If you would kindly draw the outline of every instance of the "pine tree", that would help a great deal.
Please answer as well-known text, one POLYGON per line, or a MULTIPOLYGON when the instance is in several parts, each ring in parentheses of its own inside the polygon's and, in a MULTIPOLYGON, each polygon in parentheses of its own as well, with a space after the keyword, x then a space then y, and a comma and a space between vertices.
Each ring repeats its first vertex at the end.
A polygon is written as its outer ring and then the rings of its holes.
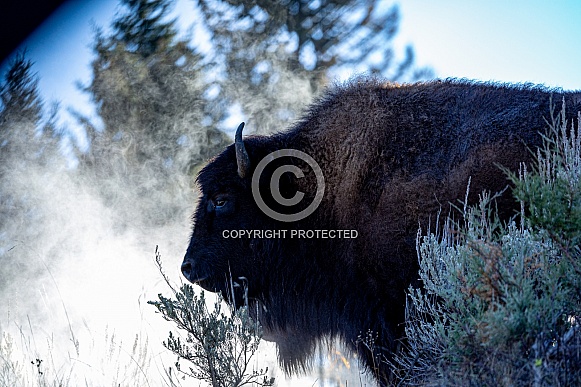
MULTIPOLYGON (((19 53, 13 59, 0 85, 0 258, 17 245, 30 243, 38 237, 37 229, 25 230, 25 225, 41 222, 44 216, 39 209, 34 190, 28 183, 29 178, 49 165, 56 169, 64 167, 64 158, 59 151, 60 136, 54 116, 43 122, 43 102, 38 91, 38 76, 32 71, 33 63, 27 59, 25 53, 19 53)), ((26 265, 26 259, 19 259, 17 265, 4 265, 0 269, 0 287, 6 283, 1 280, 4 276, 11 276, 12 270, 22 270, 26 265)), ((20 251, 20 257, 24 258, 26 252, 20 251)))
POLYGON ((7 72, 3 83, 0 89, 0 100, 1 104, 0 117, 0 160, 2 165, 6 165, 17 154, 19 159, 32 157, 36 151, 32 147, 36 142, 37 129, 41 122, 42 102, 38 92, 38 79, 31 71, 33 63, 25 58, 24 53, 20 53, 14 59, 7 72))
POLYGON ((94 49, 96 57, 92 64, 94 80, 83 89, 91 95, 103 124, 102 130, 85 118, 79 117, 89 133, 91 147, 88 153, 79 155, 82 172, 90 171, 101 184, 99 189, 109 202, 121 204, 121 208, 134 209, 139 213, 146 213, 163 222, 192 201, 181 202, 175 198, 191 191, 190 186, 195 168, 230 142, 223 133, 203 125, 205 117, 202 97, 205 87, 201 74, 200 57, 189 48, 186 41, 177 39, 174 19, 166 21, 170 4, 169 0, 122 0, 127 12, 116 17, 112 24, 113 32, 110 36, 97 31, 94 49), (135 207, 135 195, 152 197, 151 206, 142 208, 135 207), (168 202, 168 190, 176 195, 168 202))
POLYGON ((414 80, 430 75, 429 70, 413 68, 413 50, 408 46, 403 60, 397 64, 391 42, 397 32, 399 17, 397 6, 385 9, 381 1, 325 0, 316 1, 300 0, 200 0, 200 6, 206 21, 206 26, 212 35, 214 58, 218 74, 216 82, 221 92, 219 109, 225 109, 235 104, 240 104, 243 112, 248 116, 250 126, 260 133, 267 133, 284 128, 295 119, 308 102, 329 80, 339 75, 342 71, 379 74, 393 80, 414 80))
POLYGON ((0 89, 0 100, 1 104, 0 117, 0 256, 13 247, 9 224, 15 218, 24 215, 24 203, 12 189, 13 170, 23 171, 30 161, 35 152, 32 148, 36 134, 36 130, 41 118, 42 103, 38 94, 36 77, 31 73, 32 63, 25 58, 24 54, 20 53, 15 58, 7 71, 0 89))
MULTIPOLYGON (((49 119, 43 122, 43 103, 38 90, 38 76, 32 72, 33 63, 25 57, 25 53, 19 53, 15 57, 8 69, 0 86, 0 179, 6 179, 18 171, 23 172, 26 168, 46 164, 50 162, 63 164, 64 160, 59 151, 59 145, 61 134, 55 119, 59 106, 55 106, 49 119)), ((6 194, 6 190, 1 190, 0 195, 6 194)))

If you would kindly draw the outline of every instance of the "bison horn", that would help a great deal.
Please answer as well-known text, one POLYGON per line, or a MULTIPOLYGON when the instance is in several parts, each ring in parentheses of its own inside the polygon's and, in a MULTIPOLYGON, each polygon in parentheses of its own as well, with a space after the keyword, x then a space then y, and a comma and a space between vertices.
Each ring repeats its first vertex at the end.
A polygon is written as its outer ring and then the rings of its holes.
POLYGON ((238 174, 240 178, 244 178, 250 168, 250 160, 242 139, 242 131, 245 124, 243 121, 239 126, 236 131, 235 138, 235 145, 236 155, 238 170, 238 174))

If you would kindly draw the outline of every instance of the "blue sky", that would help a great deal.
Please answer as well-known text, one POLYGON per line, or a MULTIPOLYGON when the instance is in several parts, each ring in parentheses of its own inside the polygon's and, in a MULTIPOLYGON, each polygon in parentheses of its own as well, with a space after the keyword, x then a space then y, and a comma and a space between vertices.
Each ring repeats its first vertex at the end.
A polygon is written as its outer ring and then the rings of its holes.
POLYGON ((530 82, 568 89, 581 89, 581 1, 575 0, 544 1, 540 0, 437 1, 421 0, 401 0, 399 4, 402 18, 399 38, 414 45, 419 63, 433 66, 439 77, 462 77, 484 80, 495 80, 509 82, 530 82))
MULTIPOLYGON (((509 82, 529 82, 567 89, 581 89, 581 45, 578 40, 581 36, 581 1, 571 0, 546 1, 534 0, 441 1, 421 0, 400 0, 399 4, 401 17, 399 33, 395 42, 401 53, 407 43, 415 47, 417 65, 432 66, 437 77, 452 77, 509 82)), ((87 95, 78 91, 75 82, 89 83, 90 79, 91 44, 94 24, 107 28, 117 9, 117 0, 69 0, 23 43, 39 74, 41 91, 45 101, 59 100, 65 110, 71 107, 86 114, 93 113, 87 95)), ((174 11, 185 32, 193 19, 193 2, 189 0, 178 0, 174 11)), ((74 129, 74 120, 63 111, 63 123, 74 129)), ((386 7, 395 3, 390 0, 385 0, 386 7)), ((4 62, 2 72, 6 71, 4 62)))

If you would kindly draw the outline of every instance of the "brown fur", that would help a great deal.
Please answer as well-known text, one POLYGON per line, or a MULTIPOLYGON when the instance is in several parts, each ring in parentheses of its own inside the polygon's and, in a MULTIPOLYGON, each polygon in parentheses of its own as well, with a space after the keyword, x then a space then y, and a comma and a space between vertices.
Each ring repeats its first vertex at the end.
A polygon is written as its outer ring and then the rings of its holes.
MULTIPOLYGON (((273 150, 289 148, 298 149, 312 156, 322 168, 326 183, 325 195, 319 208, 309 217, 296 223, 282 223, 266 217, 255 204, 250 189, 252 171, 244 178, 238 177, 235 151, 231 146, 203 169, 198 179, 203 195, 194 218, 195 223, 191 241, 182 268, 186 277, 208 289, 229 295, 227 284, 229 275, 235 280, 242 278, 248 287, 248 295, 268 336, 278 342, 281 361, 289 371, 304 367, 316 341, 329 336, 340 337, 356 351, 382 384, 389 383, 390 373, 386 362, 403 336, 405 291, 409 285, 419 286, 415 239, 419 225, 424 229, 434 222, 439 212, 448 215, 464 196, 471 178, 469 202, 474 203, 483 190, 498 192, 506 188, 509 181, 498 165, 517 171, 520 162, 533 161, 532 152, 541 145, 550 115, 550 98, 557 104, 565 97, 571 117, 581 108, 581 95, 538 87, 501 85, 460 81, 440 81, 400 86, 371 79, 356 79, 350 83, 332 88, 310 107, 304 118, 288 131, 268 137, 249 137, 244 140, 252 167, 273 150), (223 229, 294 229, 355 229, 360 236, 355 239, 323 239, 303 240, 277 239, 225 240, 220 236, 223 229), (357 338, 370 330, 379 336, 372 354, 357 338), (227 197, 227 207, 216 209, 214 200, 227 197)), ((293 163, 303 169, 306 178, 281 180, 282 191, 304 191, 306 206, 314 196, 316 182, 307 164, 289 159, 278 159, 272 166, 293 163)), ((507 190, 497 201, 500 213, 504 220, 515 214, 516 204, 507 190)), ((270 169, 260 182, 268 187, 270 169)))

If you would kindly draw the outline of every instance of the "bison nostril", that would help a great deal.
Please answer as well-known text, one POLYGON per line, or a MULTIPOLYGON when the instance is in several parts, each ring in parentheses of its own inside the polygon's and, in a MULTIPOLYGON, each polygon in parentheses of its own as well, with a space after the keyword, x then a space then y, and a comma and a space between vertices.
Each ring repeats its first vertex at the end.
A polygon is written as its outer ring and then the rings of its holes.
POLYGON ((190 278, 192 267, 191 263, 187 262, 183 262, 185 263, 182 263, 181 268, 182 273, 186 279, 190 280, 190 278))

